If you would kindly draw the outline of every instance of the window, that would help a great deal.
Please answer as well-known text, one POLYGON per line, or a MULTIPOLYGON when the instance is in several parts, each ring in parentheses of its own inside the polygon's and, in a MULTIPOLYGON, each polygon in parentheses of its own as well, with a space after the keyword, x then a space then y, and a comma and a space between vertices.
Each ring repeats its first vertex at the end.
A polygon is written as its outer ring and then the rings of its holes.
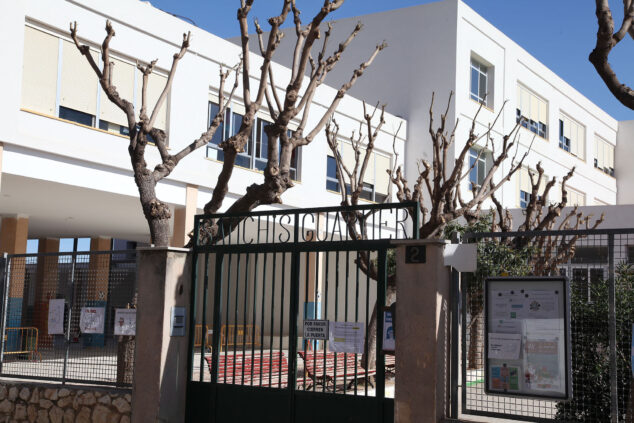
MULTIPOLYGON (((387 192, 389 184, 389 176, 385 170, 391 169, 391 158, 373 150, 370 156, 366 170, 364 175, 362 191, 360 197, 366 200, 382 203, 387 199, 387 192)), ((326 189, 331 191, 340 192, 340 186, 337 179, 337 168, 335 158, 331 156, 327 156, 327 164, 326 189)), ((346 142, 341 142, 339 146, 341 157, 348 169, 352 170, 354 167, 355 154, 352 145, 346 142)), ((346 183, 346 191, 350 193, 350 186, 346 183)), ((366 152, 362 151, 360 157, 363 158, 366 152)))
POLYGON ((486 152, 472 148, 469 151, 469 180, 471 184, 470 188, 475 186, 475 188, 481 187, 486 177, 488 171, 487 166, 487 158, 488 154, 486 152))
MULTIPOLYGON (((530 202, 532 197, 532 184, 528 168, 523 167, 517 172, 518 188, 518 206, 522 208, 526 208, 530 202)), ((539 193, 543 194, 546 184, 548 180, 548 176, 544 174, 541 180, 540 185, 538 188, 538 200, 542 197, 539 193)), ((533 172, 533 177, 536 179, 538 176, 537 172, 533 172)))
POLYGON ((571 259, 571 263, 579 264, 584 263, 586 264, 591 263, 603 263, 607 264, 609 255, 607 246, 576 246, 574 255, 571 259))
POLYGON ((525 190, 520 190, 520 207, 524 209, 528 207, 528 205, 530 202, 531 196, 530 192, 524 191, 525 190))
POLYGON ((585 204, 585 194, 569 187, 566 187, 567 195, 567 205, 570 206, 584 206, 585 204))
POLYGON ((105 131, 117 134, 127 136, 129 135, 129 129, 125 126, 105 121, 106 120, 100 120, 99 123, 99 129, 101 129, 105 131))
POLYGON ((579 123, 564 115, 561 115, 559 121, 559 147, 564 150, 581 159, 585 159, 585 128, 579 123))
POLYGON ((335 158, 331 156, 327 156, 327 170, 326 185, 326 189, 332 191, 336 192, 340 192, 340 185, 337 178, 337 167, 335 158))
MULTIPOLYGON (((122 135, 130 134, 127 127, 128 122, 125 113, 112 103, 100 87, 97 77, 85 58, 79 52, 73 43, 50 33, 27 25, 25 29, 21 108, 56 117, 122 135)), ((111 56, 111 75, 112 81, 121 97, 134 103, 137 110, 141 107, 140 98, 142 80, 132 62, 111 56)), ((168 78, 155 72, 149 76, 146 96, 150 112, 158 99, 168 78)), ((161 107, 154 125, 157 129, 167 130, 167 102, 161 107)), ((99 63, 99 52, 95 48, 91 53, 96 62, 99 63)))
POLYGON ((595 150, 594 167, 611 176, 614 176, 614 146, 602 138, 597 136, 595 139, 595 150))
POLYGON ((545 139, 548 134, 548 109, 547 102, 518 83, 517 96, 516 123, 517 121, 525 128, 545 139))
POLYGON ((59 118, 82 124, 88 126, 94 126, 94 116, 90 114, 79 111, 62 106, 59 106, 59 118))
POLYGON ((470 98, 475 101, 484 104, 484 106, 491 107, 492 103, 492 90, 489 89, 489 74, 491 73, 492 67, 485 65, 472 57, 471 63, 470 98))
MULTIPOLYGON (((254 126, 253 131, 243 151, 237 155, 235 162, 236 166, 262 171, 266 168, 268 157, 268 147, 269 149, 268 136, 264 127, 271 122, 258 117, 254 126)), ((239 105, 235 105, 226 108, 224 121, 220 125, 211 140, 207 147, 207 157, 219 161, 224 161, 224 152, 219 148, 219 144, 223 141, 236 134, 239 130, 244 116, 241 112, 243 112, 239 105)), ((293 150, 291 157, 290 167, 289 171, 291 179, 296 180, 300 180, 299 166, 301 162, 301 148, 299 147, 293 150)), ((208 104, 208 126, 213 119, 219 111, 216 96, 210 95, 210 100, 208 104)), ((288 137, 292 136, 292 131, 288 130, 288 137)))

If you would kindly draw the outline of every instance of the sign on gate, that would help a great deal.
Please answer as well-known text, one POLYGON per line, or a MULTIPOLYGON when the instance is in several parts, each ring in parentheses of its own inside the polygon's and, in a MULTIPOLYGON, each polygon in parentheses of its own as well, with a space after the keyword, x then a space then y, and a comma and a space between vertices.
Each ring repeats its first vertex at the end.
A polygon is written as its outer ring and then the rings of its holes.
POLYGON ((383 351, 393 353, 395 350, 395 339, 394 320, 393 316, 394 308, 386 307, 384 310, 383 317, 384 321, 383 326, 383 351))
POLYGON ((487 393, 560 399, 569 399, 572 395, 571 381, 570 336, 570 306, 567 279, 563 277, 523 278, 488 278, 485 282, 485 355, 486 359, 485 384, 487 393))
POLYGON ((304 328, 303 335, 305 339, 324 340, 328 340, 329 328, 329 320, 304 320, 304 328))

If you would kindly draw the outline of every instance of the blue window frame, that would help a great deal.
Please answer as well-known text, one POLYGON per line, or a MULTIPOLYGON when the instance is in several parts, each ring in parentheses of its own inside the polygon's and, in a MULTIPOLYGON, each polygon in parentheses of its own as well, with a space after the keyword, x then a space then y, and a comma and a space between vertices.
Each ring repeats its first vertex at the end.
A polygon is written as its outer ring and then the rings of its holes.
POLYGON ((483 64, 471 58, 471 70, 470 93, 471 99, 477 102, 482 103, 487 107, 490 102, 488 99, 487 92, 489 68, 483 64))
POLYGON ((559 123, 559 147, 568 152, 570 152, 570 139, 564 136, 564 122, 560 118, 559 123))
POLYGON ((530 203, 531 198, 531 194, 525 191, 521 190, 520 191, 520 207, 524 209, 527 208, 528 204, 530 203))

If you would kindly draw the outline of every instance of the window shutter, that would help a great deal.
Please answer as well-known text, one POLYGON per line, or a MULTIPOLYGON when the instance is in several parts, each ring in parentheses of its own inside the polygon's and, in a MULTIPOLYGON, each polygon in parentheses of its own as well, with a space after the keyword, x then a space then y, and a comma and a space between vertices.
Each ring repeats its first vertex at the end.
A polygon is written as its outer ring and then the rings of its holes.
MULTIPOLYGON (((111 57, 111 61, 115 64, 112 67, 112 84, 115 86, 120 97, 130 102, 134 102, 134 87, 135 67, 131 64, 111 57)), ((123 111, 108 99, 103 89, 100 96, 100 115, 98 119, 128 127, 127 117, 123 111)))
POLYGON ((614 168, 614 148, 611 144, 607 143, 604 144, 607 146, 606 158, 607 160, 607 167, 612 168, 614 168))
POLYGON ((579 158, 584 159, 585 157, 585 129, 586 128, 581 125, 577 125, 577 129, 576 148, 576 154, 579 158))
POLYGON ((375 187, 375 191, 382 194, 387 194, 389 183, 389 176, 387 172, 388 169, 391 169, 391 162, 390 157, 381 155, 382 154, 376 154, 376 172, 375 187))
MULTIPOLYGON (((97 77, 87 60, 78 50, 74 44, 65 40, 63 43, 60 105, 72 109, 96 116, 98 81, 97 77)), ((90 53, 97 64, 100 62, 96 51, 91 50, 90 53)))
POLYGON ((528 169, 524 167, 523 166, 520 170, 520 190, 524 191, 530 194, 532 192, 532 188, 531 181, 528 169))
MULTIPOLYGON (((148 110, 148 114, 152 113, 155 106, 164 88, 167 81, 167 77, 153 73, 149 75, 148 82, 147 92, 148 110)), ((169 96, 168 96, 160 109, 153 127, 166 131, 167 126, 167 107, 169 100, 169 96)))
POLYGON ((342 142, 340 146, 340 150, 341 156, 343 163, 349 172, 351 172, 354 170, 355 162, 355 155, 354 150, 351 144, 346 142, 342 142))
POLYGON ((58 38, 28 26, 25 29, 22 86, 22 100, 21 104, 23 108, 50 115, 55 115, 57 83, 58 57, 59 43, 58 38))
POLYGON ((521 88, 520 87, 521 99, 521 106, 520 108, 523 116, 528 117, 530 116, 530 99, 528 93, 525 89, 521 88))
POLYGON ((530 95, 530 114, 529 118, 534 121, 538 122, 540 117, 540 110, 539 112, 540 106, 539 102, 540 103, 539 99, 535 96, 534 95, 530 95))
POLYGON ((567 188, 568 194, 568 206, 584 206, 585 204, 585 194, 582 193, 571 188, 567 188))
POLYGON ((540 107, 539 112, 539 121, 540 121, 545 124, 548 125, 548 117, 547 115, 548 111, 547 104, 543 101, 538 99, 540 107))
POLYGON ((549 200, 549 203, 554 204, 561 202, 562 198, 562 187, 561 183, 556 183, 551 189, 548 200, 549 200))
POLYGON ((571 136, 571 130, 572 124, 571 120, 564 116, 562 120, 563 120, 564 124, 564 137, 569 138, 567 139, 572 139, 571 136))
POLYGON ((599 138, 595 138, 595 157, 597 161, 597 165, 600 169, 603 165, 603 145, 600 139, 599 138))
MULTIPOLYGON (((376 155, 371 151, 367 167, 364 175, 363 182, 370 184, 375 185, 375 161, 376 155)), ((364 159, 366 152, 365 148, 361 152, 360 160, 364 159)), ((358 166, 361 167, 362 163, 358 166)), ((359 171, 361 170, 359 167, 359 171)))

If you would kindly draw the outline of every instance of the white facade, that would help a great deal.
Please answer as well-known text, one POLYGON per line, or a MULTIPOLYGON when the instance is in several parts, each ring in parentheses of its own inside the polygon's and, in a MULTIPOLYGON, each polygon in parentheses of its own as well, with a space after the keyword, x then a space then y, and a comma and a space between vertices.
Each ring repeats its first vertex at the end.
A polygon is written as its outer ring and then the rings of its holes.
MULTIPOLYGON (((191 47, 179 65, 161 122, 167 131, 171 151, 178 151, 207 129, 209 102, 217 91, 220 65, 235 66, 241 50, 232 43, 184 22, 141 1, 115 0, 106 2, 95 0, 29 0, 11 3, 0 16, 0 33, 4 42, 0 44, 0 60, 3 64, 3 76, 0 80, 0 109, 4 124, 0 125, 1 165, 0 216, 25 215, 29 217, 29 238, 105 236, 147 242, 149 235, 130 168, 127 137, 99 129, 98 119, 117 122, 117 115, 99 87, 96 77, 83 57, 76 61, 78 54, 68 35, 69 22, 77 21, 81 39, 97 49, 103 40, 106 19, 112 20, 116 33, 111 43, 112 56, 118 59, 119 69, 132 69, 136 60, 146 63, 158 57, 158 80, 166 74, 184 32, 192 31, 191 47), (92 115, 92 125, 83 125, 59 118, 65 107, 92 115)), ((207 157, 204 146, 188 156, 157 188, 158 198, 176 208, 185 206, 187 186, 199 212, 210 197, 222 163, 207 157)), ((283 195, 284 207, 318 207, 339 205, 340 195, 326 190, 326 160, 329 150, 323 132, 309 145, 302 148, 296 185, 283 195)), ((386 113, 386 123, 377 140, 377 153, 391 165, 403 159, 406 127, 403 120, 386 113), (403 127, 396 143, 397 159, 393 151, 394 132, 402 122, 403 127)), ((340 104, 335 115, 343 135, 358 129, 363 110, 361 101, 347 96, 340 104)), ((238 167, 234 171, 224 208, 244 193, 248 185, 263 180, 262 172, 238 167)), ((312 128, 336 94, 335 89, 323 85, 316 93, 307 128, 312 128)), ((138 75, 120 83, 120 91, 139 106, 139 72, 131 71, 138 75)), ((279 65, 273 65, 279 90, 288 82, 290 71, 279 65)), ((158 161, 158 152, 148 147, 147 161, 151 169, 158 161)), ((251 66, 255 75, 262 60, 254 54, 251 66)), ((384 170, 376 168, 376 185, 384 181, 384 170)), ((240 109, 240 87, 233 108, 240 109)))
MULTIPOLYGON (((486 75, 487 107, 482 110, 477 119, 480 134, 502 109, 501 115, 493 134, 498 141, 516 125, 516 109, 524 108, 523 115, 530 119, 534 115, 547 121, 542 136, 536 136, 528 129, 521 128, 519 157, 532 144, 532 149, 524 165, 534 170, 537 162, 541 162, 547 176, 560 180, 573 166, 577 169, 569 183, 569 205, 573 200, 581 205, 614 204, 634 201, 634 195, 625 194, 631 172, 622 158, 616 160, 616 172, 609 169, 615 167, 613 158, 603 160, 607 173, 614 173, 616 178, 595 167, 596 139, 602 139, 619 157, 620 147, 614 148, 618 140, 621 145, 626 137, 619 135, 619 123, 538 61, 460 0, 444 1, 336 21, 332 38, 334 44, 345 37, 359 20, 365 26, 349 48, 350 52, 333 73, 330 84, 341 83, 349 78, 348 67, 363 60, 377 43, 386 40, 389 47, 381 53, 359 83, 351 90, 352 94, 371 103, 386 102, 390 111, 408 120, 406 174, 411 182, 417 177, 417 161, 422 158, 431 160, 431 143, 428 132, 432 92, 436 94, 434 108, 436 124, 445 108, 450 91, 455 93, 447 118, 450 123, 459 120, 454 155, 458 155, 467 137, 470 126, 479 106, 471 97, 472 83, 471 79, 472 61, 482 66, 486 75), (563 135, 570 140, 560 148, 560 119, 565 123, 563 135)), ((521 175, 517 174, 496 196, 508 207, 520 207, 521 175)), ((464 181, 463 196, 469 196, 469 181, 464 181)), ((539 120, 535 119, 538 133, 539 120)), ((504 168, 511 166, 508 160, 504 168)))

